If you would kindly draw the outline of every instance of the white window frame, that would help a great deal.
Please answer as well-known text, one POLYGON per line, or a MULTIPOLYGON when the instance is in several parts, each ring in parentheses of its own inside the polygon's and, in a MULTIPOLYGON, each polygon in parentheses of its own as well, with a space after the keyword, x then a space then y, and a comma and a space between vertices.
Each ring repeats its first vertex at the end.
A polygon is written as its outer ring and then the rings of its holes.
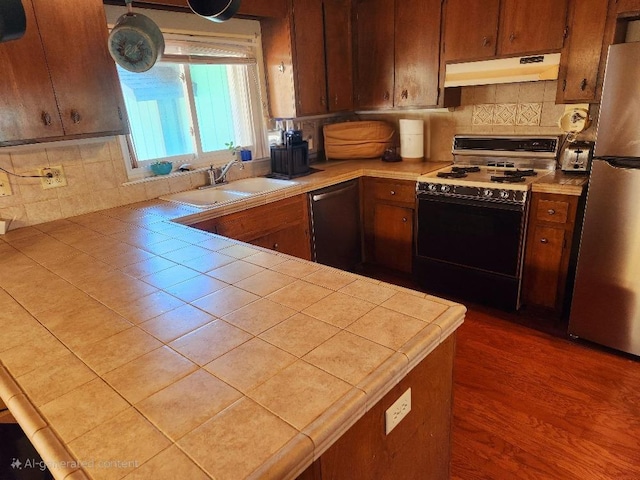
MULTIPOLYGON (((266 103, 262 100, 266 97, 265 77, 263 67, 260 30, 259 23, 254 21, 233 19, 223 24, 217 24, 201 18, 193 14, 169 12, 157 10, 144 10, 144 15, 149 16, 161 29, 167 41, 187 41, 194 40, 203 42, 236 44, 251 48, 255 57, 255 64, 247 65, 248 74, 249 106, 252 123, 254 143, 252 150, 253 160, 268 158, 267 119, 266 103)), ((220 166, 231 160, 233 156, 229 150, 213 151, 200 156, 193 154, 169 157, 174 164, 174 170, 184 163, 188 163, 195 169, 208 167, 209 165, 220 166)), ((131 156, 128 142, 131 135, 123 135, 119 138, 128 178, 132 181, 152 176, 149 166, 153 160, 139 162, 139 167, 133 168, 135 163, 131 156)), ((105 6, 109 27, 113 26, 120 15, 127 11, 123 7, 105 6)), ((195 118, 195 104, 193 96, 190 92, 188 98, 192 119, 195 118)), ((186 68, 185 89, 191 91, 189 72, 186 68)), ((194 128, 193 133, 195 142, 200 142, 199 128, 194 128)), ((167 62, 178 63, 171 59, 171 55, 167 55, 167 62)))

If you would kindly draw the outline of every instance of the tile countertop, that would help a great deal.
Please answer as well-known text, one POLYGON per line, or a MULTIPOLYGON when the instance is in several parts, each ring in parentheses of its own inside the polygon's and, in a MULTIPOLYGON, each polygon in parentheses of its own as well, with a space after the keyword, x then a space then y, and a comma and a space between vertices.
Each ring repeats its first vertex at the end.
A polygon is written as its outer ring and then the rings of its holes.
POLYGON ((579 196, 582 194, 588 182, 589 174, 567 173, 557 170, 552 174, 546 175, 541 178, 532 184, 532 192, 557 194, 579 196))
MULTIPOLYGON (((172 221, 196 213, 193 209, 154 200, 16 230, 0 237, 0 394, 57 479, 270 478, 295 478, 403 377, 461 324, 466 310, 462 305, 193 229, 172 221)), ((365 174, 409 180, 442 164, 386 164, 370 161, 321 165, 325 171, 300 179, 305 191, 365 174)))

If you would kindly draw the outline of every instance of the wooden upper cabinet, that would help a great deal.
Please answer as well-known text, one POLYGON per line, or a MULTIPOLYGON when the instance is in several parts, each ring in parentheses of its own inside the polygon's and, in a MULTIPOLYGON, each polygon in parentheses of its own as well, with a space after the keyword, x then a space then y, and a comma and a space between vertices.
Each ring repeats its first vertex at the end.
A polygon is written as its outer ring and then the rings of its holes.
POLYGON ((640 12, 640 0, 616 0, 616 13, 621 15, 630 14, 636 14, 640 12))
POLYGON ((436 105, 438 101, 438 91, 441 8, 441 0, 405 0, 395 2, 395 70, 394 105, 400 107, 410 107, 436 105))
POLYGON ((32 0, 34 4, 39 28, 64 129, 66 135, 88 135, 102 133, 122 133, 124 129, 123 117, 125 113, 120 86, 114 62, 108 51, 108 33, 103 5, 100 0, 32 0), (67 35, 61 35, 62 32, 72 33, 74 39, 71 43, 67 35))
POLYGON ((560 50, 563 46, 567 12, 567 0, 502 0, 502 11, 499 30, 498 55, 503 56, 512 56, 533 53, 546 53, 560 50))
POLYGON ((0 142, 8 144, 67 137, 84 137, 124 133, 126 129, 125 110, 115 65, 108 52, 107 42, 108 34, 103 6, 101 0, 24 0, 28 21, 27 32, 23 38, 0 46, 3 69, 0 91, 4 108, 0 115, 0 142), (13 119, 14 125, 5 125, 13 119))
POLYGON ((357 50, 356 59, 356 79, 357 105, 361 108, 393 108, 394 68, 394 2, 387 0, 356 0, 356 46, 357 50))
POLYGON ((23 1, 27 23, 26 34, 20 39, 0 44, 0 63, 2 70, 0 77, 0 143, 18 142, 25 139, 59 137, 63 135, 62 123, 60 119, 40 37, 36 25, 34 10, 30 1, 23 1))
POLYGON ((323 6, 321 1, 315 0, 293 0, 293 19, 296 57, 295 66, 297 93, 297 116, 321 114, 327 112, 325 56, 323 22, 323 6))
POLYGON ((444 60, 454 62, 468 60, 477 60, 494 57, 496 52, 500 6, 500 0, 447 0, 446 7, 444 33, 444 60))
POLYGON ((332 112, 344 111, 353 109, 353 71, 351 13, 351 0, 324 0, 325 43, 326 55, 328 110, 332 112))
POLYGON ((567 41, 562 52, 560 71, 558 82, 557 103, 584 102, 597 102, 600 86, 599 72, 607 19, 608 0, 571 0, 570 7, 567 41))
POLYGON ((265 18, 261 20, 264 58, 267 71, 270 113, 274 118, 291 118, 353 109, 353 70, 350 7, 350 0, 293 0, 291 14, 284 18, 265 18))
POLYGON ((567 15, 567 0, 446 0, 446 7, 444 27, 444 60, 448 62, 472 61, 537 53, 547 53, 551 51, 558 51, 563 47, 564 33, 567 15))

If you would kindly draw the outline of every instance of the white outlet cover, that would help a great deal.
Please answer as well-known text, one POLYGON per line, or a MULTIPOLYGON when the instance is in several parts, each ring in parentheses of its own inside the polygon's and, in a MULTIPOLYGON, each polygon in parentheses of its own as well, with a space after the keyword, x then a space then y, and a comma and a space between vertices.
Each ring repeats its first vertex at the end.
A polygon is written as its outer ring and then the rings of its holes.
POLYGON ((408 388, 385 412, 385 433, 388 435, 406 416, 411 410, 411 388, 408 388))

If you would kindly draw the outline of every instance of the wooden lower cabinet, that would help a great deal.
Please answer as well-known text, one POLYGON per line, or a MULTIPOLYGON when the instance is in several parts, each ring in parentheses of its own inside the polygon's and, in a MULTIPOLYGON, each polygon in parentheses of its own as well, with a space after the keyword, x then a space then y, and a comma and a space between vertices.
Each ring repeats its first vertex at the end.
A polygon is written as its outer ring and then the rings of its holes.
POLYGON ((415 182, 366 177, 363 180, 363 206, 365 261, 391 269, 410 274, 412 268, 413 240, 413 231, 415 207, 415 182))
POLYGON ((311 259, 308 204, 306 195, 297 195, 283 200, 193 224, 189 226, 274 250, 308 260, 311 259))
POLYGON ((558 316, 562 315, 568 284, 568 275, 574 241, 578 208, 580 197, 575 196, 540 193, 533 193, 526 244, 522 302, 524 306, 541 308, 549 311, 558 316))
POLYGON ((375 203, 373 224, 374 236, 374 255, 376 263, 384 267, 410 273, 412 262, 413 222, 414 209, 382 203, 375 203))
POLYGON ((453 379, 453 361, 455 349, 455 333, 435 349, 324 453, 297 480, 342 480, 365 479, 385 480, 414 479, 445 480, 450 478, 452 391, 453 379), (385 411, 409 388, 411 388, 411 411, 389 434, 385 435, 385 411))

